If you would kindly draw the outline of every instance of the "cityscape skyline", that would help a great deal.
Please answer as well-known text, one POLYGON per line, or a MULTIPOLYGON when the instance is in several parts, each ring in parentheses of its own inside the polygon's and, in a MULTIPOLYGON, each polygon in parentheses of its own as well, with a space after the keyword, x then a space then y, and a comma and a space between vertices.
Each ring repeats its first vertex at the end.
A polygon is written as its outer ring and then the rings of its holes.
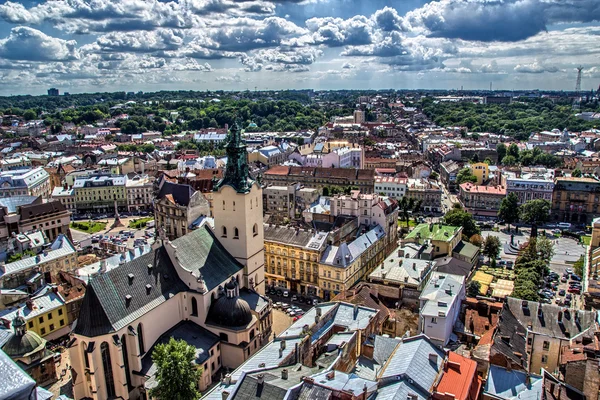
POLYGON ((184 90, 379 89, 487 89, 492 85, 495 90, 574 90, 578 66, 582 66, 582 91, 597 89, 600 82, 600 67, 597 62, 600 51, 600 10, 594 0, 563 0, 551 2, 536 0, 487 1, 482 0, 408 1, 400 3, 388 0, 364 2, 353 0, 257 0, 253 1, 211 0, 146 1, 136 0, 81 0, 25 1, 0 3, 0 95, 23 94, 44 94, 50 86, 72 93, 125 90, 137 91, 184 90))

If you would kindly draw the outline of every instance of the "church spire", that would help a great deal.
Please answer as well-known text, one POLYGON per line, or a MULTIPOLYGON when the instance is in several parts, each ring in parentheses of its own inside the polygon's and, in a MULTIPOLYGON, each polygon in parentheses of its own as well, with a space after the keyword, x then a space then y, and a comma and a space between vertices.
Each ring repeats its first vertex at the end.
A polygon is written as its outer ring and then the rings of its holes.
POLYGON ((227 185, 231 186, 239 193, 245 193, 249 191, 253 181, 250 179, 247 160, 246 144, 241 135, 242 131, 239 123, 237 120, 230 129, 228 135, 228 142, 226 146, 227 162, 225 173, 223 179, 216 185, 215 189, 219 190, 222 186, 227 185))

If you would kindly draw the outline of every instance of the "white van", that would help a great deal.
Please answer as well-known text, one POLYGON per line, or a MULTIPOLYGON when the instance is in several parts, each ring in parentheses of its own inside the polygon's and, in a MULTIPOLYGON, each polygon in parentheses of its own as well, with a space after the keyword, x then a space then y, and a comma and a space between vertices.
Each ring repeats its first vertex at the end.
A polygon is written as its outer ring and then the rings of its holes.
POLYGON ((571 223, 563 222, 557 224, 558 227, 563 229, 567 229, 571 228, 571 223))

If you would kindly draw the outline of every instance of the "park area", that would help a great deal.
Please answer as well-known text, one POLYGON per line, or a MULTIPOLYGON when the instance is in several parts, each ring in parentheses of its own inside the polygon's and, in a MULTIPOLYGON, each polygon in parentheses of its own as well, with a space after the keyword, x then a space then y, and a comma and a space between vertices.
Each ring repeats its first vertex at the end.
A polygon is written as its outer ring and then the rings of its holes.
POLYGON ((82 221, 71 222, 70 228, 78 230, 87 233, 91 234, 99 232, 105 230, 107 224, 106 222, 90 221, 88 222, 82 221))

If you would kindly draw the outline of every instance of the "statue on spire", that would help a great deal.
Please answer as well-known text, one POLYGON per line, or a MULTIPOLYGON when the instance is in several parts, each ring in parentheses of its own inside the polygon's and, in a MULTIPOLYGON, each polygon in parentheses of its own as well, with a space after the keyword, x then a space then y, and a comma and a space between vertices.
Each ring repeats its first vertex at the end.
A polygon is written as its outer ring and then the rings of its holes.
POLYGON ((237 118, 233 125, 229 130, 228 135, 228 142, 226 146, 227 162, 224 176, 213 189, 218 191, 222 186, 227 185, 231 186, 239 193, 245 193, 249 191, 253 181, 250 179, 247 158, 246 144, 242 137, 242 130, 240 122, 237 118))

